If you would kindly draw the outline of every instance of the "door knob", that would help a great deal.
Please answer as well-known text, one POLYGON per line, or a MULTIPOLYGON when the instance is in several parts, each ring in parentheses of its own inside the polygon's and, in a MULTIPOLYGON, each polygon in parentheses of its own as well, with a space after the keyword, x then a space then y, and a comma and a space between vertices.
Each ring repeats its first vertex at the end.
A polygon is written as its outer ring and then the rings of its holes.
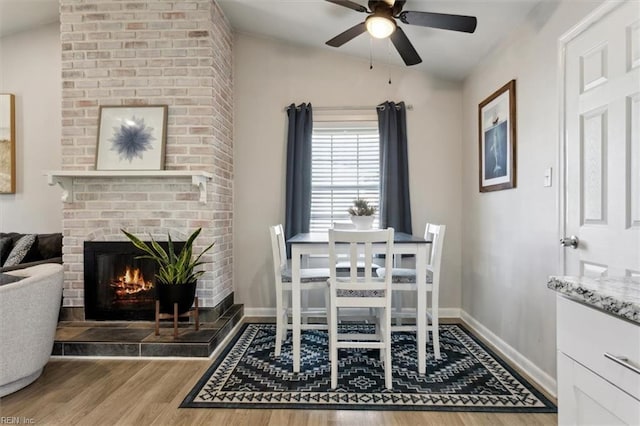
POLYGON ((579 240, 577 236, 573 235, 569 237, 560 238, 560 242, 563 247, 570 247, 576 250, 579 244, 579 240))

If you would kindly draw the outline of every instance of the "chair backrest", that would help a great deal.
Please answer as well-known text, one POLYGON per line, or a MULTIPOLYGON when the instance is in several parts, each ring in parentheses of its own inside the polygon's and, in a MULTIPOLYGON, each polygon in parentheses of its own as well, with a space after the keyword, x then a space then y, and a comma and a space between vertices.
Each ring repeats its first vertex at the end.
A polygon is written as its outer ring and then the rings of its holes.
MULTIPOLYGON (((392 227, 384 230, 361 231, 329 229, 329 259, 330 279, 336 283, 337 271, 338 253, 347 250, 350 273, 349 277, 351 284, 338 284, 336 288, 355 289, 352 284, 358 281, 364 290, 375 289, 379 290, 390 289, 391 283, 391 274, 386 274, 384 281, 378 280, 373 280, 372 268, 374 259, 376 254, 385 254, 385 267, 391 270, 392 266, 394 231, 392 227), (358 264, 364 264, 364 277, 358 277, 358 264), (384 249, 374 249, 374 245, 384 245, 384 249)), ((339 259, 343 261, 344 257, 339 259)))
POLYGON ((432 241, 431 248, 431 252, 427 262, 427 270, 431 272, 434 291, 435 293, 439 286, 439 282, 443 247, 446 225, 428 224, 425 231, 425 239, 429 239, 432 241))
POLYGON ((283 270, 286 269, 287 263, 286 250, 283 227, 281 223, 270 227, 271 243, 272 249, 274 273, 276 279, 276 283, 280 282, 283 270))

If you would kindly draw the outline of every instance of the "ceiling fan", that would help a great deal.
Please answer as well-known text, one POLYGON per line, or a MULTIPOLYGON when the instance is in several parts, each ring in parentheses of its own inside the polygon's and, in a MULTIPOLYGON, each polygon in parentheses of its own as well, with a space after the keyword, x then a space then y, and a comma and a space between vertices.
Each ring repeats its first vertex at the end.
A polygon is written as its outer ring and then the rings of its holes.
POLYGON ((476 17, 470 16, 414 11, 402 11, 407 0, 368 0, 368 8, 349 0, 325 0, 327 1, 368 15, 364 21, 348 29, 325 43, 333 47, 339 47, 361 34, 368 31, 374 38, 384 38, 388 36, 407 66, 419 64, 422 60, 404 32, 396 23, 396 18, 406 24, 471 33, 475 31, 477 23, 476 17))

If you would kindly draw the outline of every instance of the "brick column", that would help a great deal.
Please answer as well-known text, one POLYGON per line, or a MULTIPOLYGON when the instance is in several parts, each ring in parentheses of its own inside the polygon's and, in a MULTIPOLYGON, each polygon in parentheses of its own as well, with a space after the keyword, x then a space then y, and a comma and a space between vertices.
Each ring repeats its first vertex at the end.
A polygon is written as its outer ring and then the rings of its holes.
POLYGON ((98 0, 61 0, 62 82, 62 169, 67 170, 93 170, 95 162, 99 105, 168 105, 168 119, 165 169, 170 170, 201 170, 213 173, 214 177, 208 187, 206 204, 199 203, 197 192, 188 179, 172 178, 113 178, 76 180, 74 201, 64 205, 63 220, 65 276, 64 306, 83 306, 83 241, 88 240, 124 240, 121 227, 141 236, 148 234, 163 241, 169 231, 174 239, 184 239, 195 228, 202 227, 203 231, 197 242, 196 251, 215 241, 215 251, 204 260, 211 262, 205 266, 206 274, 199 280, 198 293, 203 306, 213 306, 232 292, 233 123, 232 36, 229 23, 216 3, 211 0, 152 0, 130 1, 98 0))

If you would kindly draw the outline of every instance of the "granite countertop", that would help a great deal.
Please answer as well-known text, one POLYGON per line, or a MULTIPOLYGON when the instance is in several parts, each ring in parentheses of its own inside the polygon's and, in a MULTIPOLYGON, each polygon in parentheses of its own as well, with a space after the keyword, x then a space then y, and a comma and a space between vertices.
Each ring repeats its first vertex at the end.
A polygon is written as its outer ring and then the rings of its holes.
POLYGON ((640 324, 640 279, 631 277, 615 278, 610 277, 594 278, 567 276, 550 276, 547 287, 571 298, 634 322, 640 324))

